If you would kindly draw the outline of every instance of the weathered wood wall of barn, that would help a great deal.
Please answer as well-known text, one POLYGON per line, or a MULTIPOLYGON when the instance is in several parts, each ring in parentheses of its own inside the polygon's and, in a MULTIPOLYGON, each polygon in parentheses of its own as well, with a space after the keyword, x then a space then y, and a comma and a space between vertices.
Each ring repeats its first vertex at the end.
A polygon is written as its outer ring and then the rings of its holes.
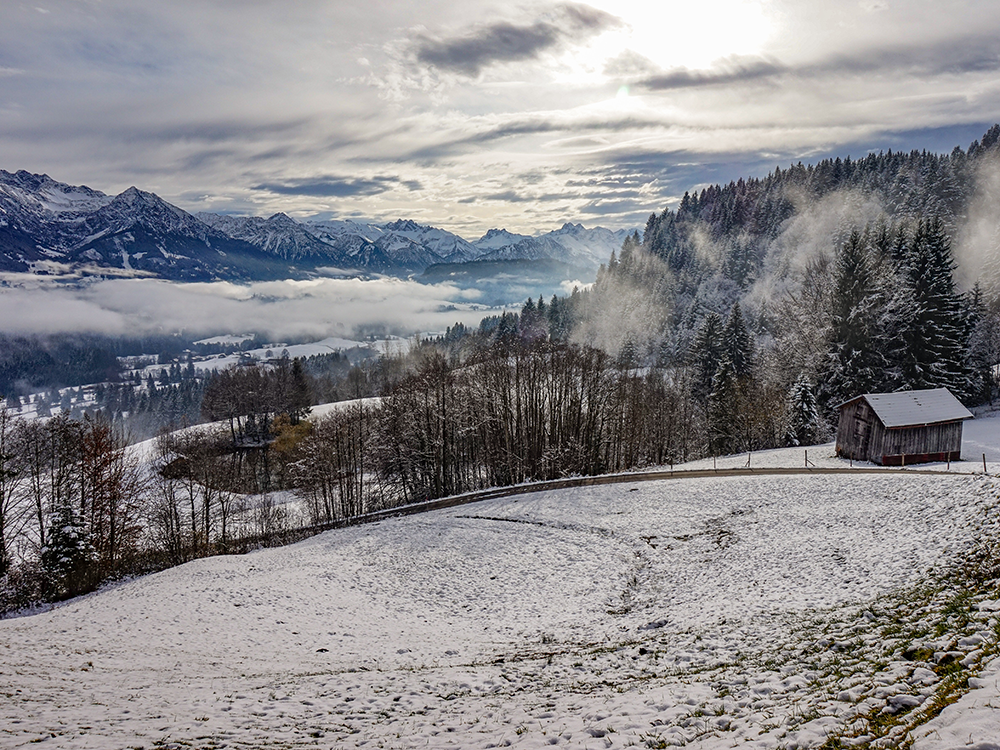
POLYGON ((865 400, 859 399, 841 407, 838 429, 836 450, 838 455, 856 460, 870 461, 878 464, 895 465, 935 461, 960 460, 963 422, 959 421, 934 425, 886 428, 865 400))
POLYGON ((924 426, 883 429, 884 434, 880 438, 880 447, 872 446, 873 459, 880 463, 894 465, 927 461, 960 460, 963 428, 963 421, 924 426))
POLYGON ((882 426, 872 409, 863 399, 859 399, 843 406, 840 411, 836 448, 837 455, 858 460, 869 460, 869 449, 874 425, 882 426))

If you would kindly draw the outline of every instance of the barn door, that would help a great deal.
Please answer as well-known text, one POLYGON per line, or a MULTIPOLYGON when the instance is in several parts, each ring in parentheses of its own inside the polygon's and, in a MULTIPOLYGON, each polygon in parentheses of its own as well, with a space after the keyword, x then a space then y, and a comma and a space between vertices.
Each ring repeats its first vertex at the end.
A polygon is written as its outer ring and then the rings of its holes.
POLYGON ((858 448, 858 455, 855 457, 860 460, 866 460, 869 456, 869 452, 872 434, 870 412, 866 405, 864 408, 859 409, 856 418, 854 425, 854 443, 858 448))

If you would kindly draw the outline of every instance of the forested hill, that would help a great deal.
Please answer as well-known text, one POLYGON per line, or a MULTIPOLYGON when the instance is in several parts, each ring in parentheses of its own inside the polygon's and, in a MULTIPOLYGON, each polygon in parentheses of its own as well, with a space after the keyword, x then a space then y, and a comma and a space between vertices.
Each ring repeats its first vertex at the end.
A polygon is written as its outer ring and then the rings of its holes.
MULTIPOLYGON (((571 301, 573 339, 611 352, 623 362, 669 369, 678 384, 686 377, 711 426, 713 403, 720 416, 777 403, 808 390, 829 419, 836 404, 859 393, 947 386, 969 405, 992 398, 994 385, 990 366, 1000 361, 1000 292, 997 255, 1000 221, 1000 126, 994 126, 978 141, 945 155, 922 151, 877 153, 858 159, 838 158, 780 169, 761 179, 743 179, 685 194, 677 207, 650 216, 641 237, 635 232, 600 271, 593 289, 571 301), (732 338, 743 327, 747 332, 741 343, 732 338)), ((738 439, 717 447, 737 450, 738 439)), ((709 431, 730 431, 724 424, 709 431)))
POLYGON ((809 167, 800 163, 783 170, 779 167, 764 179, 741 179, 724 186, 716 185, 685 195, 676 211, 667 210, 650 216, 643 235, 643 247, 666 262, 674 272, 699 268, 699 246, 707 240, 720 244, 719 267, 725 276, 745 286, 759 270, 770 244, 787 229, 787 222, 807 206, 815 205, 832 194, 856 191, 855 204, 875 204, 892 220, 900 222, 939 217, 950 234, 960 229, 979 183, 982 164, 994 160, 1000 152, 1000 125, 994 125, 980 140, 972 143, 967 150, 957 147, 947 156, 924 151, 876 153, 860 159, 843 158, 827 159, 809 167))

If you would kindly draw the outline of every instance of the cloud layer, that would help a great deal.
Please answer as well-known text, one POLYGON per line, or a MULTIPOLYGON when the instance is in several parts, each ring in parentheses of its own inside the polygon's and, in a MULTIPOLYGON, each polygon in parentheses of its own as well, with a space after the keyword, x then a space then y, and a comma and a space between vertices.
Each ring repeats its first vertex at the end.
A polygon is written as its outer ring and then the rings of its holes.
POLYGON ((1000 120, 1000 19, 992 2, 836 0, 683 0, 495 3, 491 0, 358 3, 192 0, 156 4, 109 0, 96 3, 56 0, 41 6, 11 4, 0 27, 0 168, 47 173, 57 179, 114 193, 135 184, 191 210, 389 220, 405 215, 475 238, 493 226, 528 233, 556 228, 567 220, 630 228, 695 187, 831 154, 861 156, 870 148, 933 148, 968 143, 967 134, 1000 120))
POLYGON ((281 281, 239 285, 224 282, 181 284, 152 280, 106 280, 79 287, 23 280, 21 285, 0 289, 0 332, 29 335, 54 331, 116 334, 171 333, 179 331, 195 335, 257 331, 280 337, 309 336, 356 336, 372 333, 408 334, 421 331, 438 331, 459 321, 476 326, 484 313, 473 303, 477 293, 462 291, 450 285, 426 285, 394 279, 321 279, 309 281, 281 281))

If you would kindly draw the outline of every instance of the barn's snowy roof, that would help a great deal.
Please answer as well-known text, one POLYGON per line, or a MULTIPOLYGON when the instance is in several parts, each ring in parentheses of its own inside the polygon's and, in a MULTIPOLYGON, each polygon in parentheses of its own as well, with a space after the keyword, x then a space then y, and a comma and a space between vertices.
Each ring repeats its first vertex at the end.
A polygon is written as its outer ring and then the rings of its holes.
POLYGON ((866 394, 850 400, 843 405, 862 399, 866 401, 887 428, 928 425, 969 419, 973 416, 947 388, 870 394, 866 394))

